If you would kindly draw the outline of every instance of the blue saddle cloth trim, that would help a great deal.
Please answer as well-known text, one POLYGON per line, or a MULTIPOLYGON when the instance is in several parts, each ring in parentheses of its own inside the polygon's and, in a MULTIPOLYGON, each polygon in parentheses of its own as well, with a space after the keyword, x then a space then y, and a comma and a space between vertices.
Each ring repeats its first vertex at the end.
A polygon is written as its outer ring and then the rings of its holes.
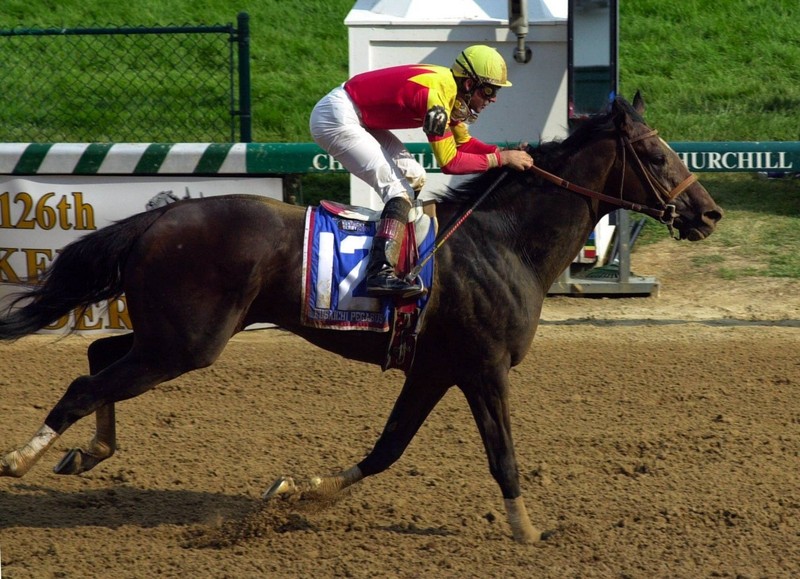
MULTIPOLYGON (((391 298, 377 298, 367 296, 365 278, 368 255, 376 228, 376 222, 348 218, 333 214, 321 207, 309 207, 306 214, 303 266, 301 323, 306 326, 342 330, 363 330, 386 332, 390 330, 391 312, 395 304, 391 298)), ((423 256, 432 250, 435 240, 434 228, 430 227, 424 241, 418 242, 419 254, 423 256)), ((433 277, 434 260, 429 260, 420 273, 420 280, 424 287, 430 289, 433 277)), ((417 307, 423 308, 428 299, 430 291, 417 299, 417 307)))

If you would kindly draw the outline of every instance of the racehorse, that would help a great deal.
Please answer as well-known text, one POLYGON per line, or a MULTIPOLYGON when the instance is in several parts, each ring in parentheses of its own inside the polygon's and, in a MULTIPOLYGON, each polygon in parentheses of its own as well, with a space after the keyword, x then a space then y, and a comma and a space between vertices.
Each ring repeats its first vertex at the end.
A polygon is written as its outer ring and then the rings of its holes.
MULTIPOLYGON (((358 481, 383 471, 397 461, 432 410, 452 385, 462 390, 480 431, 491 473, 501 490, 514 540, 529 544, 544 537, 529 521, 522 496, 512 438, 509 370, 521 362, 531 346, 547 290, 571 262, 600 218, 620 206, 644 212, 666 223, 675 237, 697 242, 711 234, 723 212, 668 145, 642 119, 644 104, 638 92, 632 104, 617 97, 605 112, 589 118, 566 139, 529 147, 539 172, 517 172, 499 168, 446 192, 436 207, 441 223, 460 223, 444 244, 437 244, 434 281, 419 335, 416 356, 380 437, 364 459, 341 473, 298 481, 280 477, 264 496, 287 493, 310 497, 330 497, 358 481)), ((89 374, 75 378, 28 443, 0 458, 0 475, 21 477, 66 430, 79 419, 96 413, 96 435, 84 447, 69 450, 53 470, 61 475, 86 472, 115 453, 115 403, 138 395, 187 372, 211 365, 233 335, 255 322, 271 322, 323 348, 353 359, 381 365, 389 343, 388 333, 320 329, 303 326, 299 321, 305 208, 245 195, 184 200, 133 216, 89 234, 67 246, 34 287, 11 304, 0 321, 0 339, 11 340, 38 331, 72 310, 125 294, 133 332, 98 339, 88 347, 89 374)))

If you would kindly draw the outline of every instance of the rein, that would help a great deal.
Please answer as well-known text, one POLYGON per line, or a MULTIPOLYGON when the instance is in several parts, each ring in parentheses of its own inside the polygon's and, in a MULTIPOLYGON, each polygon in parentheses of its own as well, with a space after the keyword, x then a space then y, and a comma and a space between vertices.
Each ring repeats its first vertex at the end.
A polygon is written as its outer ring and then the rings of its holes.
POLYGON ((600 200, 630 210, 650 216, 671 227, 677 214, 675 206, 670 202, 698 179, 695 175, 691 174, 671 190, 668 190, 656 180, 642 162, 632 146, 633 142, 656 136, 658 130, 652 130, 633 139, 622 138, 624 143, 623 156, 623 176, 626 162, 625 157, 625 150, 629 151, 636 161, 641 173, 652 191, 660 201, 663 208, 655 208, 622 199, 622 183, 620 187, 620 197, 614 197, 574 184, 534 165, 530 170, 547 180, 560 187, 582 195, 600 200))
POLYGON ((656 209, 619 198, 604 194, 572 183, 534 165, 529 169, 538 175, 560 187, 585 196, 593 198, 616 205, 622 208, 646 214, 655 218, 662 220, 667 212, 662 209, 656 209))
POLYGON ((431 250, 404 278, 411 284, 418 277, 422 269, 427 263, 441 247, 474 211, 497 187, 507 175, 508 171, 502 171, 492 184, 486 190, 472 205, 466 212, 459 217, 448 228, 445 232, 437 236, 435 243, 431 250))

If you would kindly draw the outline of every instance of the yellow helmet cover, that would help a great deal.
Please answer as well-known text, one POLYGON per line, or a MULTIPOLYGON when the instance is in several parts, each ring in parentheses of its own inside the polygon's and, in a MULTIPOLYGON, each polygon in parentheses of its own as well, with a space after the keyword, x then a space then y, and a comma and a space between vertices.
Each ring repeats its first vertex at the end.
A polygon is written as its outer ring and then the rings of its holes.
POLYGON ((465 49, 456 59, 452 68, 454 76, 472 78, 478 82, 503 87, 509 87, 513 84, 508 81, 507 68, 506 62, 496 49, 485 45, 472 45, 465 49))

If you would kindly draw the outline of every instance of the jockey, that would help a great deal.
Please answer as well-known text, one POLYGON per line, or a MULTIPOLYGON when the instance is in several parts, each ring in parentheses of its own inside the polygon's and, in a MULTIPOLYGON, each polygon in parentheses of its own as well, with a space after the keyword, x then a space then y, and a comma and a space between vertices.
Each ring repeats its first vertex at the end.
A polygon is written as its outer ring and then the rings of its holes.
POLYGON ((310 129, 313 139, 348 170, 371 186, 379 195, 385 204, 369 257, 367 269, 367 292, 373 296, 396 295, 407 298, 420 295, 422 288, 397 277, 395 271, 412 201, 423 187, 426 176, 425 170, 390 130, 422 127, 438 164, 444 174, 480 173, 499 166, 507 166, 517 170, 526 170, 534 164, 528 152, 516 149, 506 150, 482 142, 469 134, 468 127, 488 104, 495 102, 499 88, 510 86, 505 60, 494 48, 476 44, 461 52, 451 68, 425 64, 402 65, 358 74, 330 92, 317 103, 310 116, 310 129))

